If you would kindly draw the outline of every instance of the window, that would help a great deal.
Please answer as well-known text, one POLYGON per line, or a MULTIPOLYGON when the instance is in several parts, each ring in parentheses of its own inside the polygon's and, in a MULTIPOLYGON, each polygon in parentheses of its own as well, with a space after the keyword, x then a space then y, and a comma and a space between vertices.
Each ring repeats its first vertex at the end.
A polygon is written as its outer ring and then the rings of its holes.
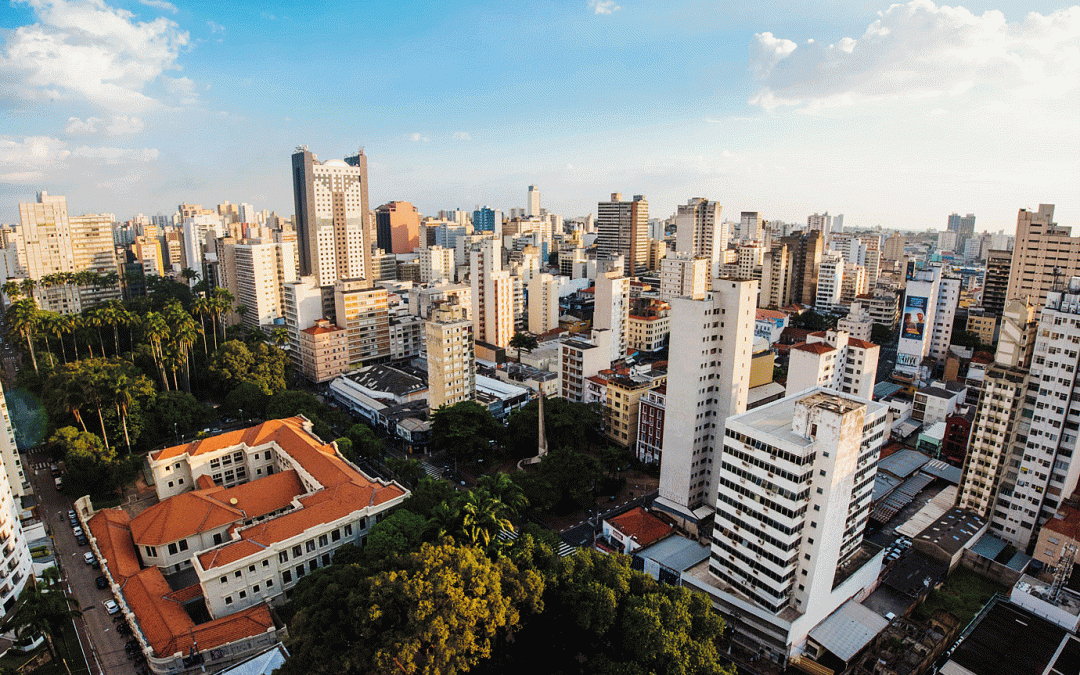
POLYGON ((257 593, 256 594, 260 592, 260 586, 259 584, 255 584, 252 589, 253 593, 257 593))
POLYGON ((299 557, 303 555, 303 551, 301 545, 297 545, 292 548, 292 554, 294 558, 299 557))
POLYGON ((170 543, 168 546, 168 551, 169 555, 176 555, 178 552, 177 544, 175 543, 170 543))
POLYGON ((286 563, 288 560, 288 552, 286 551, 282 551, 280 552, 279 553, 279 563, 286 563))
POLYGON ((305 568, 303 564, 302 564, 300 565, 299 565, 295 568, 296 574, 298 578, 303 577, 305 574, 305 568))
POLYGON ((312 552, 316 550, 315 540, 313 539, 305 542, 305 547, 307 552, 312 552))
MULTIPOLYGON (((285 569, 282 573, 284 583, 290 583, 292 580, 292 576, 291 571, 285 569)), ((269 581, 268 584, 269 586, 269 581)))
POLYGON ((242 573, 240 570, 236 570, 234 573, 234 577, 237 578, 241 578, 242 574, 242 573))
POLYGON ((320 547, 324 547, 328 545, 329 541, 328 540, 328 535, 324 534, 319 537, 319 545, 320 547))
POLYGON ((145 548, 145 552, 148 557, 156 557, 156 551, 155 547, 147 546, 145 548))
POLYGON ((240 590, 238 595, 240 599, 245 599, 248 593, 244 590, 240 590))
POLYGON ((220 581, 221 584, 226 584, 228 580, 227 576, 222 576, 219 581, 220 581))
POLYGON ((226 596, 224 600, 225 605, 230 605, 234 602, 231 596, 226 596))
MULTIPOLYGON (((273 587, 273 579, 267 579, 265 582, 266 587, 269 588, 273 587)), ((287 571, 286 574, 288 573, 287 571)))
POLYGON ((344 527, 345 536, 350 536, 353 534, 352 529, 352 525, 347 523, 344 527))
POLYGON ((340 530, 336 529, 331 532, 331 540, 336 542, 340 540, 341 539, 341 535, 340 530))
POLYGON ((183 539, 179 541, 179 549, 180 551, 184 551, 188 550, 188 544, 186 540, 187 539, 183 539))
POLYGON ((268 559, 264 559, 262 562, 262 566, 265 567, 269 567, 269 561, 268 559))

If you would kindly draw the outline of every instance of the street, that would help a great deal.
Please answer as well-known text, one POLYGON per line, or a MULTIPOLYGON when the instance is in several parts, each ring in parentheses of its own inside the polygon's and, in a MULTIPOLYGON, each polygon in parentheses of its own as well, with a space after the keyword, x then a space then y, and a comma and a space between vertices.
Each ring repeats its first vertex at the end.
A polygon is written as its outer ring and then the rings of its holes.
POLYGON ((83 616, 75 622, 91 673, 135 675, 135 668, 125 652, 126 638, 117 633, 112 619, 103 607, 103 602, 113 597, 109 589, 101 590, 95 586, 95 579, 103 573, 94 569, 83 561, 83 553, 92 550, 90 545, 79 547, 68 520, 67 511, 72 508, 71 500, 57 491, 48 468, 48 458, 45 454, 24 455, 24 466, 28 468, 39 505, 39 514, 52 538, 62 578, 66 584, 69 594, 77 600, 83 616), (40 470, 31 467, 44 465, 40 470))
POLYGON ((599 513, 598 517, 591 519, 587 518, 574 526, 562 530, 558 533, 564 541, 574 546, 584 546, 592 544, 594 532, 598 531, 602 520, 609 517, 629 510, 633 508, 651 502, 659 493, 654 491, 632 499, 627 499, 618 503, 603 502, 598 508, 608 507, 599 513))

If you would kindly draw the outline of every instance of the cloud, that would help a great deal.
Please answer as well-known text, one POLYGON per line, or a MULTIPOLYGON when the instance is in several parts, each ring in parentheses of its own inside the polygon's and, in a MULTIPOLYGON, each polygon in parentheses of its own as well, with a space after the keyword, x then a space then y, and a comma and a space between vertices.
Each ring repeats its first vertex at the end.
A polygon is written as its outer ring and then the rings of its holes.
POLYGON ((429 142, 431 139, 423 134, 416 132, 408 135, 407 138, 414 142, 429 142))
POLYGON ((71 157, 99 160, 107 164, 116 164, 138 162, 148 162, 158 159, 159 151, 155 148, 130 149, 126 148, 80 146, 71 151, 71 157))
POLYGON ((471 135, 467 132, 460 131, 458 132, 454 132, 452 138, 455 140, 470 141, 472 140, 471 135))
POLYGON ((94 117, 89 117, 84 121, 76 117, 70 117, 65 128, 64 133, 69 134, 90 134, 97 133, 100 125, 104 120, 94 117))
POLYGON ((974 91, 1015 97, 1060 97, 1080 86, 1080 5, 1045 15, 1032 12, 1018 22, 1008 22, 1000 11, 988 11, 979 16, 961 7, 938 6, 929 0, 913 0, 889 6, 857 39, 845 37, 831 44, 811 40, 800 46, 767 32, 755 35, 751 67, 763 86, 749 101, 766 109, 792 105, 808 111, 886 100, 958 97, 974 91))
POLYGON ((163 78, 164 86, 169 98, 173 103, 181 105, 193 105, 199 102, 199 98, 194 81, 187 77, 171 78, 163 78))
POLYGON ((14 93, 25 99, 83 99, 109 109, 137 112, 157 107, 159 102, 144 92, 166 70, 176 68, 178 53, 189 43, 188 34, 167 18, 158 18, 150 22, 137 22, 130 11, 108 6, 103 0, 28 0, 37 15, 38 23, 20 27, 10 33, 0 53, 0 78, 10 78, 17 83, 14 93))
POLYGON ((18 137, 0 136, 0 181, 22 183, 54 180, 66 173, 79 176, 80 181, 97 166, 146 163, 157 160, 159 156, 158 148, 132 148, 98 147, 83 145, 73 148, 64 140, 45 136, 18 137))
POLYGON ((168 11, 175 14, 179 11, 176 6, 163 0, 138 0, 140 4, 146 6, 164 11, 168 11))
POLYGON ((106 132, 112 136, 138 133, 142 131, 145 125, 141 119, 133 116, 115 116, 111 124, 106 128, 106 132))
POLYGON ((616 11, 621 10, 621 6, 617 4, 615 0, 588 0, 588 7, 596 14, 601 14, 608 15, 612 14, 616 11))
POLYGON ((224 35, 226 31, 225 27, 211 20, 207 20, 207 24, 212 34, 219 34, 224 35))

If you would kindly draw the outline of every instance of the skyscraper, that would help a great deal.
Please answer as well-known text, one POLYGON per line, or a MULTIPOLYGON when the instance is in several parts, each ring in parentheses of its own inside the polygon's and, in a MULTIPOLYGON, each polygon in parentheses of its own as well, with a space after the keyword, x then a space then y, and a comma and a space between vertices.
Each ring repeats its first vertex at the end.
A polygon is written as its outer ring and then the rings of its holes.
POLYGON ((624 267, 624 274, 629 277, 647 272, 648 254, 648 204, 642 195, 635 195, 632 201, 622 201, 621 193, 612 193, 610 202, 598 202, 598 212, 597 223, 598 237, 596 243, 598 253, 610 258, 619 255, 623 255, 624 267))
POLYGON ((514 334, 514 285, 510 273, 502 269, 501 238, 483 237, 470 253, 470 273, 472 292, 472 316, 475 340, 505 348, 514 334))
POLYGON ((479 231, 494 232, 501 236, 502 219, 502 211, 492 209, 486 206, 482 206, 473 211, 473 225, 474 231, 479 231))
POLYGON ((433 411, 444 405, 453 405, 462 401, 471 400, 475 394, 475 364, 473 330, 472 321, 467 318, 465 306, 445 301, 433 308, 432 319, 425 323, 429 389, 428 404, 433 411))
POLYGON ((970 213, 963 217, 956 213, 949 215, 947 226, 947 231, 956 232, 958 241, 957 250, 962 250, 966 242, 974 235, 975 219, 975 214, 970 213))
POLYGON ((1027 300, 1040 309, 1045 305, 1048 291, 1057 283, 1063 283, 1071 277, 1080 274, 1080 237, 1071 236, 1071 228, 1058 226, 1054 221, 1054 204, 1040 204, 1037 212, 1020 209, 1017 222, 1016 237, 1009 280, 1007 300, 1018 299, 1027 300))
POLYGON ((301 276, 314 275, 320 284, 331 284, 340 279, 370 278, 370 245, 372 241, 368 203, 368 184, 366 158, 362 151, 350 159, 352 163, 341 160, 320 161, 303 145, 292 156, 296 227, 301 276))
POLYGON ((271 324, 285 316, 285 299, 282 285, 296 281, 294 264, 294 243, 239 244, 234 247, 237 300, 248 309, 242 320, 245 326, 253 328, 271 324))
POLYGON ((609 330, 611 334, 611 344, 610 361, 617 361, 626 355, 627 339, 627 328, 630 304, 630 279, 624 276, 620 270, 611 270, 606 272, 598 272, 595 281, 595 302, 593 320, 593 326, 597 329, 609 330))
POLYGON ((808 305, 813 305, 816 299, 818 268, 821 262, 824 248, 824 241, 821 231, 809 231, 782 238, 781 243, 788 246, 788 289, 787 296, 790 302, 808 305))
POLYGON ((727 248, 730 236, 727 224, 721 220, 722 206, 717 202, 698 197, 689 200, 687 204, 678 206, 676 216, 676 251, 694 257, 704 258, 708 260, 708 273, 710 279, 718 276, 722 253, 727 248))
POLYGON ((20 461, 13 429, 2 388, 0 388, 0 456, 4 470, 0 472, 0 533, 4 542, 2 558, 4 576, 0 581, 0 618, 13 609, 22 590, 33 575, 32 556, 21 524, 20 511, 21 507, 17 497, 26 493, 28 488, 20 461))
POLYGON ((540 200, 540 190, 531 184, 528 189, 528 205, 526 215, 529 217, 540 217, 541 213, 540 200))
POLYGON ((389 319, 388 296, 385 288, 372 286, 366 279, 338 279, 334 284, 334 301, 336 325, 348 331, 349 363, 353 369, 387 360, 391 354, 389 319))
POLYGON ((415 248, 419 247, 420 217, 416 207, 406 201, 393 201, 378 207, 375 212, 377 243, 378 248, 396 254, 413 252, 415 248))

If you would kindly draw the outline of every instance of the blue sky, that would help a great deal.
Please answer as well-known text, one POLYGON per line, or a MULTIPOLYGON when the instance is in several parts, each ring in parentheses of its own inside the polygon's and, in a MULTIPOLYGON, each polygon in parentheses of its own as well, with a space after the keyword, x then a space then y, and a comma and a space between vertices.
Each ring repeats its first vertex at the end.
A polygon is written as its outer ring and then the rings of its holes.
POLYGON ((646 195, 653 216, 666 216, 692 195, 720 200, 730 218, 742 209, 797 223, 814 211, 843 212, 847 224, 943 228, 949 212, 976 212, 979 229, 1013 229, 1017 208, 1053 202, 1061 224, 1075 224, 1080 185, 1080 6, 983 0, 956 7, 920 0, 903 3, 827 0, 809 7, 765 0, 753 3, 604 0, 561 2, 168 3, 163 0, 33 0, 0 6, 0 223, 17 220, 17 204, 42 189, 67 196, 74 212, 169 213, 182 200, 212 205, 227 200, 292 213, 289 153, 301 142, 325 160, 366 148, 373 205, 394 199, 413 201, 425 215, 447 208, 524 206, 527 185, 539 185, 545 207, 568 216, 586 214, 611 192, 646 195))

